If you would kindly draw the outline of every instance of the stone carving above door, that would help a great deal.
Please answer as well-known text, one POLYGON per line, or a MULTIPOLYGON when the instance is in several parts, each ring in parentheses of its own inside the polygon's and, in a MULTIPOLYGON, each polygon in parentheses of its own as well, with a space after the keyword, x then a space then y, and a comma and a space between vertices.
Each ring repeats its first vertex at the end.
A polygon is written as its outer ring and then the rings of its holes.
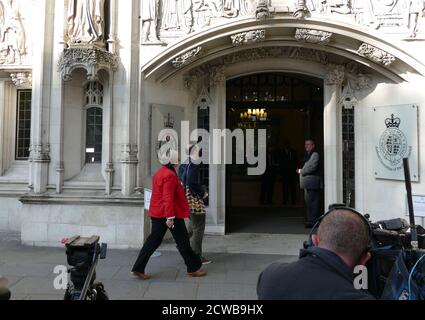
POLYGON ((390 66, 396 59, 394 56, 380 49, 368 44, 364 43, 363 43, 358 50, 358 54, 371 60, 379 64, 386 66, 390 66))
POLYGON ((425 0, 147 0, 143 0, 145 4, 142 8, 142 27, 143 41, 160 43, 166 39, 178 38, 197 31, 202 31, 207 27, 227 23, 232 20, 250 18, 255 18, 262 20, 280 16, 294 16, 300 19, 312 17, 344 21, 362 25, 394 35, 406 40, 425 39, 425 0))
POLYGON ((330 42, 333 35, 332 33, 319 30, 308 29, 302 28, 300 28, 296 30, 295 39, 300 42, 304 42, 316 44, 326 45, 330 42))
POLYGON ((299 47, 265 47, 263 48, 255 48, 237 52, 224 57, 222 63, 225 65, 230 65, 241 62, 272 58, 283 58, 301 60, 315 62, 325 65, 329 64, 329 57, 327 53, 323 51, 316 50, 299 47))
POLYGON ((195 48, 186 52, 180 56, 176 58, 172 61, 172 65, 176 68, 179 68, 187 64, 194 59, 200 55, 202 51, 202 47, 199 47, 195 48))
POLYGON ((117 55, 97 48, 78 48, 72 47, 64 50, 59 60, 58 66, 58 70, 62 75, 63 81, 70 81, 72 78, 72 72, 77 68, 84 68, 87 72, 87 80, 96 82, 99 70, 106 70, 111 73, 117 70, 118 64, 118 59, 117 55))
POLYGON ((231 36, 231 38, 233 46, 239 46, 244 45, 261 42, 266 40, 266 30, 262 29, 258 30, 255 30, 246 32, 238 33, 234 35, 231 36))

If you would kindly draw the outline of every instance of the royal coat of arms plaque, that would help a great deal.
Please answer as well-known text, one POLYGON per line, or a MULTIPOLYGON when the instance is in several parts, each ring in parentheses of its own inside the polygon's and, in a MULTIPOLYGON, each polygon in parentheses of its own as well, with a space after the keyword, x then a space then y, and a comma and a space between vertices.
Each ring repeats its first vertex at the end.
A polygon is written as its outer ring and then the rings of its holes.
POLYGON ((374 169, 375 178, 379 179, 400 180, 404 180, 403 159, 408 157, 411 170, 411 180, 415 182, 419 182, 418 156, 418 107, 414 104, 405 105, 378 107, 373 108, 374 137, 374 169))

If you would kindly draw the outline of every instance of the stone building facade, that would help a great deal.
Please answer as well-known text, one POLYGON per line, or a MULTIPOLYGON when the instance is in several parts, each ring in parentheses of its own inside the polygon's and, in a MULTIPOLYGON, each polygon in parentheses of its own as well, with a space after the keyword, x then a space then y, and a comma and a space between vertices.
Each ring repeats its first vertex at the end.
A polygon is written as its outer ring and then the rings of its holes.
MULTIPOLYGON (((23 244, 56 246, 62 238, 76 234, 99 234, 104 241, 117 248, 139 247, 149 229, 149 222, 143 209, 143 189, 149 188, 155 165, 155 126, 163 126, 163 117, 175 112, 181 119, 190 121, 191 130, 199 126, 199 112, 209 110, 207 124, 210 129, 226 129, 227 97, 226 82, 249 74, 276 73, 299 75, 319 81, 323 96, 324 204, 346 202, 349 187, 356 196, 353 206, 370 214, 374 220, 404 216, 406 212, 404 185, 400 179, 380 179, 376 164, 377 145, 372 138, 375 126, 381 126, 374 114, 377 107, 412 106, 417 109, 417 140, 412 147, 415 195, 425 194, 425 183, 420 175, 425 161, 422 155, 425 99, 425 40, 425 1, 396 0, 386 1, 354 0, 348 1, 311 0, 0 0, 0 202, 0 229, 20 231, 23 244), (351 168, 346 169, 343 120, 346 109, 352 113, 353 141, 351 168), (347 186, 347 170, 352 170, 351 186, 347 186)), ((225 234, 227 213, 226 165, 213 164, 208 167, 208 184, 210 196, 207 219, 207 233, 225 234)))

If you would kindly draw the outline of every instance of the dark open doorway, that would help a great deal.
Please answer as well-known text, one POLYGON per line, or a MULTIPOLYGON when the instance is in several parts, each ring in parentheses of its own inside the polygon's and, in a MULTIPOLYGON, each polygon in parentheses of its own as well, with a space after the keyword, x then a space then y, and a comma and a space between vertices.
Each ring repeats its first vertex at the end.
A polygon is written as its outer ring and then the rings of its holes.
POLYGON ((304 226, 305 211, 303 198, 305 194, 300 190, 298 176, 291 173, 301 166, 304 155, 304 140, 310 138, 315 140, 318 151, 323 155, 323 142, 324 138, 323 121, 323 80, 303 75, 280 73, 266 73, 250 75, 227 81, 227 107, 226 115, 227 127, 231 130, 239 128, 243 130, 250 129, 267 129, 268 168, 263 176, 247 176, 247 165, 226 165, 226 233, 269 233, 280 234, 287 233, 291 234, 306 233, 304 226))

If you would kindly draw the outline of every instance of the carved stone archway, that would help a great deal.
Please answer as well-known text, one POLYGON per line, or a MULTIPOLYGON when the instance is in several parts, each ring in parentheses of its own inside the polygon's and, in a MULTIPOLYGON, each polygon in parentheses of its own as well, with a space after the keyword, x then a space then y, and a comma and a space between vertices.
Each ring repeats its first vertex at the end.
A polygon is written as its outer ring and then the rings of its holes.
POLYGON ((425 65, 406 50, 402 42, 387 39, 367 28, 341 22, 312 18, 302 20, 291 17, 277 17, 269 20, 259 21, 253 18, 235 22, 213 28, 187 37, 172 46, 143 66, 142 71, 147 79, 152 78, 159 82, 163 82, 174 77, 178 74, 209 62, 236 52, 250 49, 271 47, 282 48, 307 48, 355 61, 379 73, 384 77, 396 82, 408 81, 409 73, 425 75, 425 65))

